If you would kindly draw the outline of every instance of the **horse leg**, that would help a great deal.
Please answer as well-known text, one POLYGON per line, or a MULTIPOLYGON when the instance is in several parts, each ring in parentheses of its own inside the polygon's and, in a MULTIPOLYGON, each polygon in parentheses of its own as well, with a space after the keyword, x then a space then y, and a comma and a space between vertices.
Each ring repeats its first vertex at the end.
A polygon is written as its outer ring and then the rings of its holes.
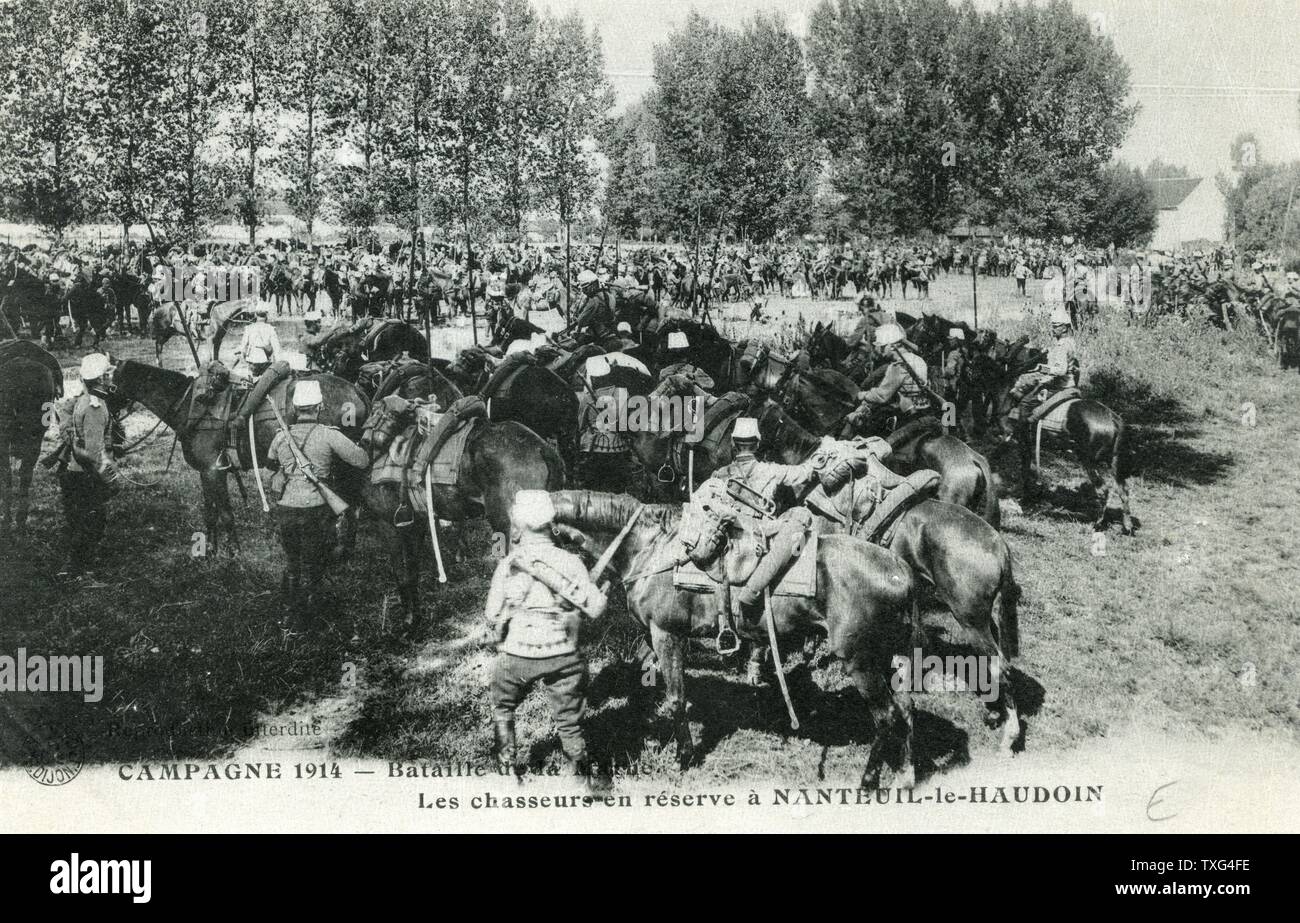
POLYGON ((11 522, 12 484, 11 464, 8 445, 0 440, 0 496, 0 538, 8 538, 11 522))
POLYGON ((685 688, 685 639, 668 632, 652 621, 651 626, 651 642, 664 680, 665 697, 658 714, 669 719, 676 746, 679 767, 685 770, 694 760, 694 746, 687 718, 687 702, 685 688))
POLYGON ((1093 488, 1098 500, 1098 512, 1093 524, 1094 532, 1105 532, 1110 490, 1107 481, 1092 463, 1086 461, 1083 465, 1086 474, 1093 488))
POLYGON ((916 784, 912 750, 913 710, 910 690, 892 690, 887 677, 892 674, 892 668, 878 664, 875 670, 863 662, 863 658, 856 657, 846 663, 847 673, 866 703, 876 729, 860 785, 868 791, 880 788, 882 768, 889 763, 888 756, 891 748, 897 747, 896 766, 892 787, 910 789, 916 784))
POLYGON ((402 529, 393 528, 398 551, 393 561, 396 573, 399 596, 403 610, 404 629, 411 632, 420 624, 422 617, 419 589, 420 570, 423 535, 416 531, 419 525, 418 520, 409 527, 402 529))

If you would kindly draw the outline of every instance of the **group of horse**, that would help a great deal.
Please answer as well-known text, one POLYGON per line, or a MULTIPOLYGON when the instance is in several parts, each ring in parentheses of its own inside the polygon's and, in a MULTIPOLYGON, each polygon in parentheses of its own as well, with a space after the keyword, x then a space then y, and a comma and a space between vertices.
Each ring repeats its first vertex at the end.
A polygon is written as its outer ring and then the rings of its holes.
MULTIPOLYGON (((621 433, 636 476, 623 494, 597 493, 572 483, 586 358, 606 352, 600 345, 563 339, 508 360, 517 386, 500 391, 501 351, 476 347, 444 359, 413 360, 430 352, 418 327, 395 320, 382 325, 365 345, 365 364, 340 359, 358 354, 351 330, 317 348, 313 357, 324 397, 321 419, 357 440, 374 401, 393 392, 407 398, 433 398, 446 409, 468 394, 490 398, 488 417, 469 437, 455 483, 432 486, 429 506, 436 520, 459 522, 481 517, 499 534, 510 534, 509 509, 518 489, 550 490, 573 543, 594 555, 619 536, 611 567, 624 579, 628 611, 645 629, 667 691, 664 706, 683 766, 695 757, 686 712, 685 671, 688 638, 711 633, 717 616, 707 596, 678 589, 660 562, 693 488, 731 461, 730 429, 741 413, 758 419, 765 457, 794 465, 807 459, 827 435, 842 437, 865 432, 849 420, 860 390, 889 363, 886 355, 849 365, 848 349, 830 328, 820 325, 797 355, 781 356, 757 342, 732 343, 707 323, 678 318, 645 326, 637 353, 651 370, 682 358, 667 351, 670 333, 685 332, 691 345, 689 360, 713 378, 719 406, 730 408, 704 442, 688 443, 677 433, 646 431, 621 433), (367 376, 367 367, 387 362, 395 374, 367 376)), ((976 653, 987 656, 1005 678, 991 707, 1004 753, 1016 746, 1021 729, 1008 668, 1019 647, 1016 583, 1010 550, 1000 531, 999 489, 986 458, 933 420, 899 421, 882 417, 866 420, 866 432, 885 434, 893 445, 889 463, 900 475, 926 468, 939 473, 938 493, 905 511, 882 548, 825 522, 817 545, 816 590, 811 597, 773 597, 771 612, 776 635, 791 647, 823 636, 865 698, 878 728, 862 782, 876 786, 886 765, 901 786, 913 780, 911 695, 890 685, 893 654, 921 643, 921 602, 936 601, 963 626, 976 653)), ((201 479, 206 534, 214 553, 225 536, 239 553, 227 478, 242 476, 222 463, 229 436, 225 419, 195 407, 196 376, 126 359, 117 365, 110 407, 119 416, 142 405, 176 433, 185 460, 201 479)), ((340 522, 340 549, 350 553, 361 509, 384 530, 406 625, 417 625, 422 609, 418 585, 431 525, 421 508, 405 519, 397 515, 404 499, 398 484, 372 482, 369 470, 345 469, 334 487, 352 505, 340 522)), ((1067 430, 1074 449, 1090 472, 1105 462, 1124 495, 1119 465, 1123 423, 1107 409, 1084 400, 1067 430)), ((28 394, 5 419, 35 412, 49 396, 48 365, 10 362, 0 366, 0 394, 28 394)), ((1019 370, 1039 359, 1020 344, 993 343, 985 393, 1007 387, 1019 370)), ((245 470, 264 466, 276 425, 270 410, 255 413, 245 470)), ((919 349, 929 349, 947 320, 903 317, 919 349)), ((648 374, 630 390, 662 395, 664 385, 648 374)), ((740 631, 758 650, 765 635, 750 624, 740 631)), ((273 402, 288 406, 288 380, 271 393, 273 402)), ((44 423, 28 421, 38 446, 44 423)), ((4 505, 7 526, 10 491, 6 477, 4 505)), ((222 337, 214 336, 213 357, 219 357, 222 337)))

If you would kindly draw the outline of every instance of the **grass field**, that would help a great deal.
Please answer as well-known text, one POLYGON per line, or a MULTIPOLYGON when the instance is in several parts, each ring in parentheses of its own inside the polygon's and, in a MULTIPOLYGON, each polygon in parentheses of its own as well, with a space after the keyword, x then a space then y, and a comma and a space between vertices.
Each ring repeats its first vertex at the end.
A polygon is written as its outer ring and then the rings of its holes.
MULTIPOLYGON (((1300 376, 1282 374, 1243 340, 1191 332, 1174 323, 1144 329, 1109 323, 1083 342, 1086 385, 1135 427, 1133 509, 1142 526, 1133 538, 1111 531, 1099 547, 1088 524, 1091 505, 1081 469, 1056 454, 1044 467, 1051 490, 1044 501, 1026 508, 1005 500, 1005 532, 1023 589, 1018 694, 1025 712, 1027 752, 1071 755, 1126 727, 1201 739, 1231 732, 1296 738, 1300 593, 1296 581, 1300 376), (1245 402, 1255 405, 1255 426, 1242 423, 1245 402)), ((426 573, 423 589, 431 617, 420 639, 396 640, 385 600, 393 587, 387 556, 373 526, 364 526, 354 560, 330 576, 338 617, 318 635, 286 637, 277 625, 282 555, 269 518, 261 515, 251 483, 248 503, 235 502, 244 551, 238 559, 191 554, 201 519, 197 481, 177 456, 165 472, 171 436, 162 434, 126 464, 133 485, 115 500, 97 583, 56 584, 50 576, 60 562, 60 515, 55 482, 42 473, 34 489, 32 531, 27 543, 0 550, 0 650, 104 654, 108 691, 97 705, 54 696, 6 697, 0 725, 5 760, 24 763, 38 758, 42 727, 74 727, 91 762, 229 754, 257 744, 268 723, 326 715, 315 743, 341 756, 486 762, 491 734, 481 613, 490 566, 486 526, 466 530, 471 553, 442 588, 426 573)), ((593 680, 588 738, 596 756, 654 776, 658 787, 760 779, 857 781, 872 731, 837 664, 796 656, 789 675, 805 727, 791 736, 776 688, 752 688, 702 643, 694 648, 688 689, 701 761, 683 773, 648 730, 653 701, 623 657, 637 640, 632 621, 619 611, 590 639, 593 680)), ((995 743, 973 695, 928 694, 917 697, 918 759, 925 772, 991 759, 995 743)), ((980 280, 980 321, 1006 333, 1033 326, 1009 280, 980 280)), ((557 764, 558 747, 542 697, 532 697, 520 714, 521 737, 537 767, 557 764)), ((768 310, 783 322, 832 318, 850 324, 850 304, 773 301, 768 310)), ((929 309, 970 321, 970 277, 938 279, 929 309)), ((733 337, 747 335, 748 308, 735 305, 718 318, 733 337)), ((994 462, 1010 493, 1016 494, 1013 460, 1008 452, 994 462)), ((173 342, 163 361, 172 368, 189 364, 184 345, 173 342)), ((469 342, 467 327, 442 333, 441 350, 469 342)), ((928 619, 934 632, 956 636, 956 626, 937 613, 928 619)), ((132 418, 132 433, 153 422, 144 411, 132 418)), ((140 355, 140 345, 115 343, 115 352, 140 355)))

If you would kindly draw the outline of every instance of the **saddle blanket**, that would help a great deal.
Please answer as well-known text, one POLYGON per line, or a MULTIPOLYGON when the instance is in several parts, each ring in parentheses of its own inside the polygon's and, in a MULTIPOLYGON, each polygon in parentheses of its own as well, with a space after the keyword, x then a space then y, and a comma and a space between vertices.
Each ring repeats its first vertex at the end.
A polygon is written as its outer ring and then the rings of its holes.
POLYGON ((1050 396, 1030 414, 1029 422, 1038 426, 1041 430, 1051 433, 1061 433, 1065 431, 1069 407, 1081 397, 1081 392, 1076 388, 1067 388, 1050 396))
MULTIPOLYGON (((806 536, 803 548, 773 589, 773 596, 810 598, 816 595, 818 537, 815 531, 806 536)), ((715 593, 720 583, 690 561, 675 568, 673 572, 673 588, 694 592, 715 593)))

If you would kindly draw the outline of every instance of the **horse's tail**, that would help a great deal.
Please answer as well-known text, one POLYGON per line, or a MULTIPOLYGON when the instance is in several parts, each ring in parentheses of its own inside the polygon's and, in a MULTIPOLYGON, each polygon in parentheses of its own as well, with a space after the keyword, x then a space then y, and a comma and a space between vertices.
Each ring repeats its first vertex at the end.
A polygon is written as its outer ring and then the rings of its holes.
POLYGON ((987 458, 981 453, 972 451, 973 461, 980 471, 983 482, 981 498, 982 508, 980 515, 985 521, 996 529, 1000 530, 1000 505, 995 481, 987 458))
POLYGON ((1020 641, 1018 607, 1021 595, 1021 588, 1014 578, 1010 548, 1003 542, 1003 552, 1002 573, 998 591, 999 627, 999 640, 1003 654, 1009 658, 1018 657, 1020 652, 1020 641))

